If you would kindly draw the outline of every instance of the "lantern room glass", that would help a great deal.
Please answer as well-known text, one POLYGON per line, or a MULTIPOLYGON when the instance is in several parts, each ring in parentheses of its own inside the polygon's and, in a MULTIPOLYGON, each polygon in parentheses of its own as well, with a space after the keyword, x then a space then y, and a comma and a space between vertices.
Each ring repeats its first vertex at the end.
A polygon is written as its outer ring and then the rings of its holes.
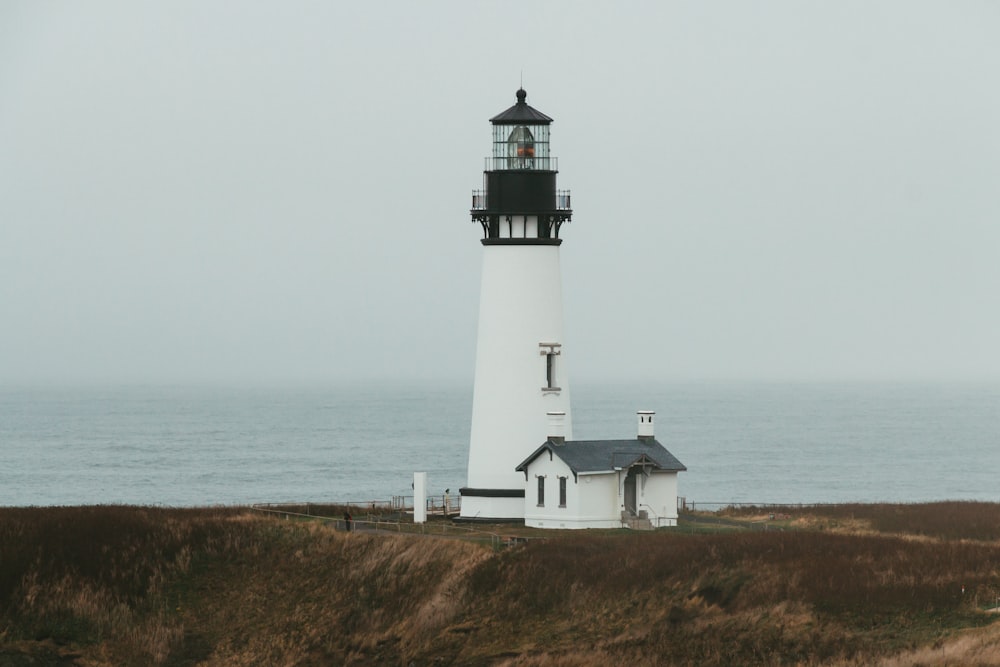
POLYGON ((549 133, 550 129, 548 125, 506 125, 498 124, 493 126, 493 156, 495 168, 506 170, 550 170, 549 133))

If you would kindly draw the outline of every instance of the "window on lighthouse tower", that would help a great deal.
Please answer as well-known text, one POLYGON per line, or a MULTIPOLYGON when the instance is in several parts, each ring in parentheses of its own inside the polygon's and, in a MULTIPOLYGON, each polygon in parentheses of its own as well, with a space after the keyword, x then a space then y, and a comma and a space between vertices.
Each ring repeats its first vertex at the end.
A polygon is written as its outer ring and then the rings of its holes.
POLYGON ((535 153, 535 142, 534 137, 529 129, 525 126, 518 126, 510 133, 508 140, 508 157, 510 161, 510 167, 516 169, 531 169, 533 166, 533 160, 535 153))
POLYGON ((540 350, 540 355, 545 356, 545 384, 542 388, 543 391, 550 391, 557 392, 561 390, 557 383, 557 358, 561 353, 561 343, 544 342, 539 344, 540 350))

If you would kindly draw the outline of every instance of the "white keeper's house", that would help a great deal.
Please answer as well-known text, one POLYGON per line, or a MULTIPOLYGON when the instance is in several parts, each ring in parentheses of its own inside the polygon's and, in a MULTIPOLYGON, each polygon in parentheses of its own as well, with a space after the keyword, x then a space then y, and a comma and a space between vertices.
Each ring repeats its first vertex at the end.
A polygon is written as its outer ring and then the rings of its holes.
POLYGON ((514 105, 492 118, 492 153, 485 161, 482 189, 473 191, 471 217, 482 229, 483 261, 467 484, 461 488, 461 521, 478 522, 517 521, 543 528, 646 528, 677 525, 677 473, 686 468, 653 437, 653 412, 640 412, 637 438, 626 440, 573 440, 567 360, 569 347, 564 340, 560 259, 563 227, 572 220, 570 191, 557 189, 558 163, 550 148, 552 118, 527 104, 527 93, 519 88, 514 105))
POLYGON ((649 411, 638 411, 637 438, 622 440, 595 440, 567 441, 562 435, 563 413, 549 413, 550 435, 546 441, 515 468, 524 474, 525 486, 524 521, 527 526, 542 528, 614 528, 623 526, 637 529, 676 526, 677 520, 678 472, 686 470, 685 466, 655 439, 653 427, 654 412, 649 411))

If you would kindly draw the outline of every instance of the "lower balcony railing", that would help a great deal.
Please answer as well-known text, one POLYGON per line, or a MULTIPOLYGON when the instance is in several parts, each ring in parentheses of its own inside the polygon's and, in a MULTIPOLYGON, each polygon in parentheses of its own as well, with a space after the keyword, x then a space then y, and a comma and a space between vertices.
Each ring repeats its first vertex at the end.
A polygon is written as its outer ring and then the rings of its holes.
MULTIPOLYGON (((471 209, 474 211, 487 211, 489 207, 489 198, 487 190, 472 190, 472 204, 471 209)), ((557 190, 555 197, 555 205, 554 210, 561 211, 566 211, 571 210, 571 194, 569 190, 557 190)))

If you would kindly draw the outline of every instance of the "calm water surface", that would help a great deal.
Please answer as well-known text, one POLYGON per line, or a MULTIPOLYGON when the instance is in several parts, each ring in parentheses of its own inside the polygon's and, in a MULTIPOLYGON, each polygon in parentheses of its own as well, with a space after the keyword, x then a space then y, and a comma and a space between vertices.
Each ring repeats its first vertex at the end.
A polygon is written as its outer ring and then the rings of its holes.
MULTIPOLYGON (((472 387, 378 387, 355 388, 212 388, 200 387, 0 388, 0 506, 105 503, 193 505, 299 501, 360 501, 409 494, 413 470, 427 470, 431 494, 465 484, 472 387)), ((920 501, 946 499, 1000 500, 1000 385, 946 384, 694 384, 573 386, 573 432, 578 439, 623 438, 634 435, 636 409, 657 410, 657 438, 689 468, 680 478, 680 494, 695 502, 765 502, 920 501)))

